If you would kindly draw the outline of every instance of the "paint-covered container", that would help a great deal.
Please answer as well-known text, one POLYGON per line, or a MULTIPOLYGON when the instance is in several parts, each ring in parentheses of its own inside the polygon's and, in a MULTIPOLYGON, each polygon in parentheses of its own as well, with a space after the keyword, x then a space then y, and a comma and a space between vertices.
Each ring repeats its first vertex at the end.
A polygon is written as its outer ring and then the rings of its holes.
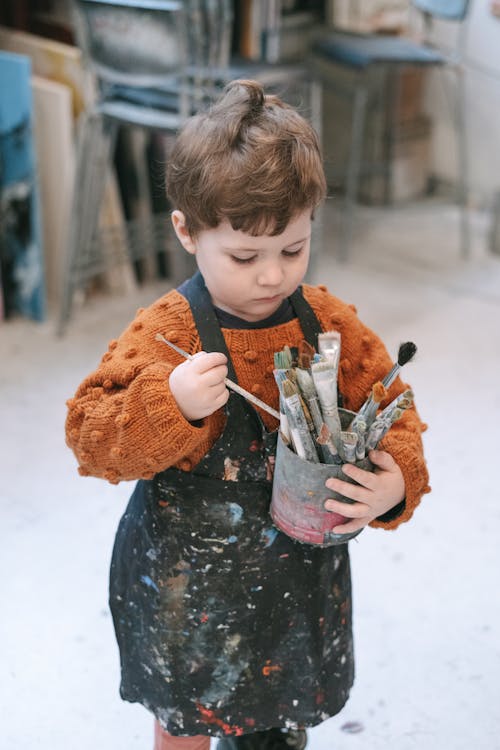
MULTIPOLYGON (((342 522, 338 514, 325 510, 324 504, 327 499, 332 498, 351 504, 352 500, 326 487, 325 483, 328 478, 337 477, 349 483, 356 483, 342 472, 342 465, 309 462, 299 456, 285 444, 280 435, 278 436, 270 513, 275 526, 290 537, 300 542, 322 547, 343 544, 358 535, 361 530, 344 534, 333 533, 332 530, 342 522)), ((356 414, 343 409, 339 410, 342 427, 346 428, 356 414)), ((365 470, 373 470, 373 464, 366 458, 353 464, 365 470)))

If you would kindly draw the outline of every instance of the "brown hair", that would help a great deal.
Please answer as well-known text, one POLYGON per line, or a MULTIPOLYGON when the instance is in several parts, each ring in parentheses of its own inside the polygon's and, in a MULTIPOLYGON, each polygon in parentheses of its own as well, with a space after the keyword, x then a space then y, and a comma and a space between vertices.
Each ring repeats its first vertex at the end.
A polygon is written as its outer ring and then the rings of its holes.
POLYGON ((254 81, 240 80, 231 82, 225 89, 220 99, 207 111, 190 118, 179 134, 167 165, 167 193, 172 206, 184 213, 187 229, 193 238, 202 229, 217 227, 226 218, 234 229, 254 235, 266 233, 280 235, 294 216, 307 208, 314 210, 325 197, 326 187, 318 137, 309 123, 293 108, 274 95, 265 95, 262 85, 254 81))

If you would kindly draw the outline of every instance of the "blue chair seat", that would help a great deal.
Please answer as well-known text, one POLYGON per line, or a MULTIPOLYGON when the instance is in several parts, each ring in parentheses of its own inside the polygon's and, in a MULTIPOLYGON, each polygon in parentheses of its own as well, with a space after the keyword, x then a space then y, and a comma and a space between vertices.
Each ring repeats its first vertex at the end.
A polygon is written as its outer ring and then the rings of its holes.
POLYGON ((436 65, 443 64, 446 60, 439 52, 429 47, 415 43, 403 37, 334 32, 316 41, 313 48, 315 53, 333 62, 352 67, 362 69, 374 64, 393 63, 391 64, 436 65))
POLYGON ((179 97, 178 93, 172 90, 167 90, 163 91, 155 88, 141 88, 116 84, 102 85, 102 99, 107 102, 112 101, 122 101, 140 107, 146 107, 175 112, 179 111, 179 97))

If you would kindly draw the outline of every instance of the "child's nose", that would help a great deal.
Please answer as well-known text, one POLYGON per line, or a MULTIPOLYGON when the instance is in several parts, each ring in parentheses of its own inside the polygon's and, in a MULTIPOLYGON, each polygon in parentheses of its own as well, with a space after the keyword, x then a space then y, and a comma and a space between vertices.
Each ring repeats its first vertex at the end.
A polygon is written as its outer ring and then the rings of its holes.
POLYGON ((261 286, 277 286, 283 281, 283 270, 279 262, 268 262, 260 270, 258 281, 261 286))

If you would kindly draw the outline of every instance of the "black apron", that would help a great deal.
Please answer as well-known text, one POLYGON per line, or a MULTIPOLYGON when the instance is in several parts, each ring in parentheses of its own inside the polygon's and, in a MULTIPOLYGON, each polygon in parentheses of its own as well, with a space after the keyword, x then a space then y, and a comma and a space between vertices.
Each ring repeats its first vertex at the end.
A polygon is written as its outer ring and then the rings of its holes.
MULTIPOLYGON (((139 702, 152 711, 166 730, 175 735, 211 735, 240 734, 275 727, 295 728, 315 725, 339 712, 346 701, 353 679, 350 572, 347 545, 319 548, 297 543, 273 527, 269 512, 276 433, 267 433, 257 412, 241 397, 232 392, 226 406, 227 421, 222 435, 190 473, 171 468, 138 483, 117 531, 110 572, 110 604, 121 657, 121 695, 126 701, 139 702)), ((229 378, 237 379, 203 279, 198 273, 182 291, 190 303, 204 351, 223 351, 228 357, 229 378)), ((290 298, 306 338, 315 346, 315 335, 321 330, 315 313, 298 291, 290 298)))

